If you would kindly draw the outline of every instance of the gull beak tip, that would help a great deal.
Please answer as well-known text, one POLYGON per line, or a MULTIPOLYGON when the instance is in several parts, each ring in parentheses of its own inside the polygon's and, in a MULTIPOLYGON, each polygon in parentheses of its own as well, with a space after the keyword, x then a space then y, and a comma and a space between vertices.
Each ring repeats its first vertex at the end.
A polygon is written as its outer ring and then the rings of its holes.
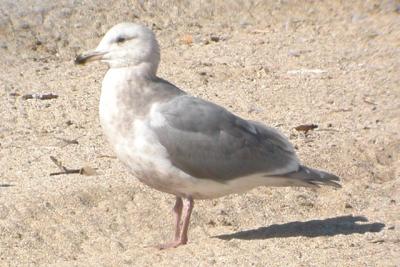
POLYGON ((89 51, 78 55, 75 59, 74 62, 76 65, 82 65, 89 62, 96 61, 100 61, 104 58, 102 57, 108 52, 104 51, 89 51))
POLYGON ((81 65, 85 64, 87 57, 86 57, 81 54, 77 56, 76 57, 74 61, 74 64, 77 65, 81 65))

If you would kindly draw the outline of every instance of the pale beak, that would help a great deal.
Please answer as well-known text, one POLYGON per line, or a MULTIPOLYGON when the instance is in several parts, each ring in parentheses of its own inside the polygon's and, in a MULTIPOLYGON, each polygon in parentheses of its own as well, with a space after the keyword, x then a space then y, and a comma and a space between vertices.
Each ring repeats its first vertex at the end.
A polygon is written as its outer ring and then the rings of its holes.
POLYGON ((103 57, 107 52, 103 51, 98 51, 92 50, 83 53, 77 56, 74 62, 76 64, 83 64, 94 61, 101 60, 103 57))

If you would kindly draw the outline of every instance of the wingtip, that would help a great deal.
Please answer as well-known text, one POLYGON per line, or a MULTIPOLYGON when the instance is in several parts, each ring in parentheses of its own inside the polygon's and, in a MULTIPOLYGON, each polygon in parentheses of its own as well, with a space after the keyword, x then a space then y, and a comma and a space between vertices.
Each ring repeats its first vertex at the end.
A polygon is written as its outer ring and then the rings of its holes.
POLYGON ((291 177, 295 178, 300 179, 312 186, 316 187, 325 186, 330 186, 336 188, 342 188, 342 185, 339 183, 340 179, 339 177, 333 174, 315 169, 309 168, 305 166, 300 166, 299 170, 296 172, 290 174, 291 177))
POLYGON ((322 186, 331 186, 331 187, 339 189, 342 188, 342 185, 336 182, 329 180, 323 180, 325 181, 317 180, 308 180, 310 181, 306 181, 313 186, 318 188, 322 186))
POLYGON ((325 184, 329 186, 331 186, 335 188, 342 188, 342 185, 336 182, 331 181, 327 181, 325 184))
POLYGON ((320 181, 322 185, 325 185, 337 188, 342 188, 342 186, 339 182, 341 181, 340 177, 337 176, 333 174, 321 171, 318 171, 323 174, 321 176, 322 180, 320 181))

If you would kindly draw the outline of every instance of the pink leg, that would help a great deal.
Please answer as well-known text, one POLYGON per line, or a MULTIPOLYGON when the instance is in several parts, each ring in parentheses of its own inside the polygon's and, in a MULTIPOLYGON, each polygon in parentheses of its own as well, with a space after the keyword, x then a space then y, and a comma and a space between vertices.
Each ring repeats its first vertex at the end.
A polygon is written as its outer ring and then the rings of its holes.
POLYGON ((183 206, 181 197, 176 197, 176 201, 173 210, 175 217, 175 234, 174 241, 178 240, 180 236, 181 228, 180 222, 182 213, 182 206, 183 206))
POLYGON ((166 244, 162 244, 157 247, 160 249, 174 248, 187 243, 188 239, 188 231, 190 220, 191 213, 193 209, 194 203, 193 199, 191 198, 185 198, 183 202, 184 210, 184 214, 183 218, 182 225, 181 225, 180 221, 182 209, 182 200, 179 196, 177 198, 174 209, 175 214, 176 218, 175 231, 175 237, 174 241, 171 242, 166 244))
POLYGON ((192 198, 189 198, 185 199, 184 208, 185 206, 185 213, 183 218, 182 229, 178 245, 182 245, 187 243, 188 239, 188 232, 191 214, 194 206, 194 202, 192 198))

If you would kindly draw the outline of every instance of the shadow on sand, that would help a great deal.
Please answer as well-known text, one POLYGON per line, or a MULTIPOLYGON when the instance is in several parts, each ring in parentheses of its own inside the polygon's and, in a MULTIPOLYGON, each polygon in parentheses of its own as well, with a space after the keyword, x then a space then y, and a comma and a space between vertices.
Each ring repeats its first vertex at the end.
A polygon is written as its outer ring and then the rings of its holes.
POLYGON ((282 224, 276 224, 265 227, 261 227, 257 229, 242 231, 230 234, 219 235, 214 237, 226 240, 236 239, 251 240, 284 237, 294 237, 301 236, 312 237, 341 235, 348 235, 356 233, 361 234, 368 232, 379 232, 384 228, 385 224, 376 222, 374 223, 369 223, 359 224, 356 222, 368 222, 367 218, 360 216, 350 216, 343 216, 318 220, 314 220, 303 222, 293 222, 282 224))

